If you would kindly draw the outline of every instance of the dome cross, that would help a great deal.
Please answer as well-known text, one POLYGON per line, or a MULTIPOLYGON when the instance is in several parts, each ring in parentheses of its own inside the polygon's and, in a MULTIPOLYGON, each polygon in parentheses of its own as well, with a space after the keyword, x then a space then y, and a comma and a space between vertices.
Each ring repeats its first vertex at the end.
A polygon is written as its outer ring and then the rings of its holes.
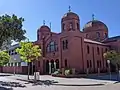
POLYGON ((69 6, 69 10, 67 11, 71 12, 71 6, 69 6))
POLYGON ((43 20, 43 25, 45 25, 45 20, 43 20))
POLYGON ((95 17, 94 19, 95 15, 93 13, 92 16, 92 20, 95 20, 95 17))

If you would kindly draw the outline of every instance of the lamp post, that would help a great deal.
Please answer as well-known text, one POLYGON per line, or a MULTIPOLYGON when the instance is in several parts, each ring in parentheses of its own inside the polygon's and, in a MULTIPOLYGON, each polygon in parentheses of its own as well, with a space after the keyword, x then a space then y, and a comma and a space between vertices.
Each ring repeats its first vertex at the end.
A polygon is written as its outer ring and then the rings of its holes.
POLYGON ((111 71, 110 64, 110 60, 107 60, 109 71, 110 79, 111 81, 111 71))

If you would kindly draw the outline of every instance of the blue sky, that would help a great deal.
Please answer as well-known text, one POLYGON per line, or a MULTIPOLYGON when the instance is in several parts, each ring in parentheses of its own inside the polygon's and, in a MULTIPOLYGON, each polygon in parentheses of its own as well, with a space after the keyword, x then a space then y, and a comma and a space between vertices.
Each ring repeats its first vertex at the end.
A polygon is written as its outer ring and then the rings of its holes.
POLYGON ((103 21, 108 27, 109 29, 109 36, 113 36, 120 35, 120 1, 118 0, 0 0, 0 15, 7 14, 15 14, 20 17, 24 17, 25 18, 25 22, 23 24, 27 32, 27 35, 31 41, 35 41, 36 39, 36 33, 38 28, 43 24, 43 20, 46 20, 46 23, 48 26, 51 21, 52 25, 52 31, 55 32, 60 32, 61 30, 61 19, 63 15, 67 12, 68 12, 68 8, 69 4, 71 6, 71 10, 79 15, 80 19, 80 22, 81 30, 85 24, 86 23, 92 19, 92 15, 94 12, 95 16, 95 19, 103 21))

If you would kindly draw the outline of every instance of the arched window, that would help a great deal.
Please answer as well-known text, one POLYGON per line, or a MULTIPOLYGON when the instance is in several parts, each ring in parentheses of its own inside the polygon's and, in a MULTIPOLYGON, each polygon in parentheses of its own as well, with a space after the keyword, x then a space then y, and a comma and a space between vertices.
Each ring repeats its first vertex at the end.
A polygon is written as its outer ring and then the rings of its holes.
POLYGON ((39 41, 39 35, 38 33, 37 38, 39 41))
POLYGON ((47 52, 51 52, 59 50, 58 49, 58 45, 53 41, 52 41, 48 44, 47 48, 47 52))
POLYGON ((62 26, 62 30, 65 30, 65 24, 63 22, 62 26))
POLYGON ((52 58, 51 63, 51 68, 54 68, 54 60, 52 58))
POLYGON ((100 54, 99 47, 97 47, 97 51, 98 55, 100 54))
POLYGON ((53 51, 55 50, 55 42, 52 41, 50 44, 50 50, 53 51))
POLYGON ((77 23, 77 29, 79 29, 79 23, 77 23))
POLYGON ((65 59, 65 67, 69 66, 67 64, 67 59, 65 59))
POLYGON ((62 41, 63 45, 63 50, 68 49, 68 40, 64 40, 62 41))
POLYGON ((87 44, 87 52, 89 55, 90 50, 89 52, 89 46, 87 44))
POLYGON ((100 39, 100 33, 98 32, 96 32, 97 36, 97 39, 100 39))
POLYGON ((45 65, 46 71, 47 74, 49 71, 49 63, 48 59, 45 63, 45 60, 43 60, 43 63, 47 65, 45 65))
POLYGON ((69 25, 70 30, 73 29, 73 23, 71 21, 69 25))
POLYGON ((55 63, 56 61, 56 69, 59 69, 59 59, 56 59, 55 63))
POLYGON ((86 34, 86 38, 88 38, 88 34, 86 34))
POLYGON ((59 45, 55 44, 55 51, 58 51, 58 46, 59 45))
POLYGON ((65 48, 68 49, 68 40, 66 40, 66 41, 65 44, 66 42, 65 48))
POLYGON ((108 36, 106 32, 104 35, 104 38, 107 38, 108 36))

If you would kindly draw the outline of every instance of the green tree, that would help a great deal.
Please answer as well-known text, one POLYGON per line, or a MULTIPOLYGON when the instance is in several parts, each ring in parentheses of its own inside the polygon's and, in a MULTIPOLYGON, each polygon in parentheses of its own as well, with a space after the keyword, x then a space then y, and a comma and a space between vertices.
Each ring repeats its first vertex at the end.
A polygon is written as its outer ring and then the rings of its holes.
POLYGON ((23 25, 22 24, 24 20, 25 19, 21 17, 19 18, 15 15, 14 14, 11 16, 6 14, 1 16, 0 17, 0 50, 3 45, 5 41, 7 45, 8 44, 11 44, 12 42, 11 41, 13 40, 17 42, 21 42, 19 41, 24 40, 27 38, 23 35, 27 32, 23 29, 22 28, 23 25))
POLYGON ((28 81, 29 79, 29 72, 30 66, 30 62, 34 62, 32 61, 37 60, 39 59, 37 58, 41 56, 41 50, 39 46, 37 45, 32 44, 34 43, 28 42, 20 42, 20 48, 17 48, 16 51, 17 52, 19 53, 22 60, 28 63, 28 81))
POLYGON ((106 60, 110 60, 111 63, 116 66, 117 69, 119 65, 120 67, 120 54, 113 50, 112 50, 110 51, 109 51, 105 53, 104 52, 104 57, 106 60))
POLYGON ((0 66, 4 66, 5 65, 9 62, 10 58, 9 53, 8 55, 7 51, 0 51, 0 66))

